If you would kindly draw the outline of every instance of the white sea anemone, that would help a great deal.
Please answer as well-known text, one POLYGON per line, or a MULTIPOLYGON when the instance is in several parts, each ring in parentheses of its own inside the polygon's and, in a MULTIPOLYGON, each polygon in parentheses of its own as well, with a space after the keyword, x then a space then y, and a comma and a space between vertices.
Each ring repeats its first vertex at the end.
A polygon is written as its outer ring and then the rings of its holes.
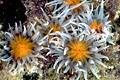
MULTIPOLYGON (((38 27, 40 28, 40 32, 42 33, 42 36, 49 35, 51 33, 58 31, 64 32, 63 26, 64 27, 66 27, 71 25, 72 22, 73 24, 75 20, 73 15, 71 18, 65 19, 66 16, 63 16, 59 18, 55 18, 54 16, 58 15, 56 13, 51 15, 49 15, 51 14, 47 15, 42 8, 41 9, 42 11, 44 16, 45 17, 41 18, 36 17, 37 22, 39 23, 38 27)), ((53 37, 54 35, 53 36, 49 36, 49 39, 53 37)))
POLYGON ((96 63, 97 63, 105 67, 107 66, 105 65, 101 62, 102 57, 103 58, 106 58, 108 61, 108 57, 100 54, 101 51, 106 49, 109 46, 103 46, 104 44, 105 39, 99 39, 98 41, 97 36, 98 35, 92 34, 90 34, 86 32, 82 33, 83 32, 78 33, 78 31, 76 31, 71 25, 72 33, 71 31, 69 32, 66 28, 66 32, 59 32, 59 31, 49 34, 52 35, 57 35, 61 36, 59 37, 61 41, 61 45, 52 45, 51 43, 51 49, 47 54, 47 55, 52 54, 54 55, 52 56, 58 56, 58 57, 54 64, 53 68, 55 69, 58 64, 57 72, 58 74, 60 70, 65 64, 65 68, 64 73, 66 73, 70 70, 72 70, 72 73, 74 73, 78 74, 78 76, 76 80, 78 80, 79 79, 82 72, 83 72, 85 80, 87 80, 87 72, 89 68, 93 74, 99 79, 98 75, 97 74, 98 70, 97 69, 96 63))
POLYGON ((112 44, 114 44, 111 40, 110 38, 113 36, 113 33, 111 33, 111 27, 110 22, 112 21, 108 21, 108 19, 109 15, 105 16, 104 13, 104 1, 102 0, 101 5, 101 7, 99 11, 98 8, 100 7, 97 7, 94 11, 93 7, 91 10, 89 10, 85 13, 79 16, 78 15, 80 22, 81 22, 88 25, 90 27, 89 30, 91 32, 96 34, 100 34, 98 35, 101 36, 102 39, 102 37, 107 39, 105 40, 112 44))
POLYGON ((77 13, 77 15, 81 13, 82 12, 83 12, 88 9, 89 9, 89 5, 90 5, 88 1, 86 0, 54 0, 48 3, 45 4, 48 5, 53 5, 57 8, 53 11, 53 15, 54 13, 58 13, 56 17, 59 17, 69 15, 76 15, 77 13), (58 6, 59 6, 59 7, 58 8, 58 6))
POLYGON ((21 25, 21 21, 20 23, 20 26, 17 26, 17 23, 15 23, 15 28, 13 29, 14 28, 9 25, 9 31, 7 32, 3 32, 3 38, 4 38, 1 42, 0 40, 0 45, 4 46, 4 48, 3 48, 1 53, 0 54, 0 60, 7 62, 7 64, 6 69, 8 66, 11 67, 9 71, 10 72, 14 71, 15 73, 18 69, 20 73, 21 70, 21 67, 26 66, 28 70, 28 64, 30 64, 34 62, 34 63, 39 64, 38 62, 38 58, 41 58, 45 60, 47 59, 41 54, 43 52, 40 50, 44 49, 44 43, 43 45, 44 40, 42 39, 40 39, 40 34, 34 27, 36 23, 34 24, 30 23, 32 24, 27 28, 26 27, 21 25))

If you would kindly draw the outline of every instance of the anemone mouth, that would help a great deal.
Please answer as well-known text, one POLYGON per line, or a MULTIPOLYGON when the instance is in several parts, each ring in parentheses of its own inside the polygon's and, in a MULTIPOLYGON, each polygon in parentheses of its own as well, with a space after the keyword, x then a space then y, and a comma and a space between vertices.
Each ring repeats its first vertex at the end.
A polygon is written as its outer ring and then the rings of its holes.
POLYGON ((52 32, 51 30, 52 33, 58 31, 62 31, 62 29, 61 29, 59 24, 56 22, 51 22, 49 25, 49 27, 45 32, 47 35, 48 33, 52 28, 52 32))
POLYGON ((96 29, 94 30, 98 33, 102 33, 102 23, 98 23, 97 21, 93 21, 92 25, 90 25, 91 30, 92 29, 96 29))
POLYGON ((84 10, 84 6, 82 5, 72 10, 75 12, 79 12, 83 10, 84 10))
POLYGON ((67 3, 72 6, 78 5, 79 3, 83 1, 84 0, 66 0, 67 3))
POLYGON ((36 45, 32 42, 31 42, 29 38, 21 36, 20 34, 19 36, 15 36, 15 39, 11 40, 10 41, 10 47, 11 49, 10 54, 16 58, 18 58, 22 59, 30 54, 32 54, 33 50, 35 46, 36 45))
POLYGON ((89 44, 88 46, 87 42, 83 41, 75 41, 68 43, 69 49, 69 50, 67 54, 67 57, 71 58, 73 62, 82 61, 80 62, 86 63, 87 61, 91 56, 91 54, 89 50, 89 44))
MULTIPOLYGON (((52 22, 49 24, 49 28, 47 28, 44 32, 45 36, 46 35, 50 32, 51 33, 53 33, 57 31, 62 31, 62 29, 60 25, 59 26, 58 22, 52 22)), ((49 35, 49 39, 52 39, 50 38, 55 37, 55 35, 49 35)), ((58 35, 57 37, 59 37, 58 35)))
MULTIPOLYGON (((67 3, 71 6, 75 6, 81 3, 83 0, 66 0, 67 3)), ((73 9, 74 12, 78 12, 84 9, 84 7, 85 6, 81 5, 80 6, 73 9)))

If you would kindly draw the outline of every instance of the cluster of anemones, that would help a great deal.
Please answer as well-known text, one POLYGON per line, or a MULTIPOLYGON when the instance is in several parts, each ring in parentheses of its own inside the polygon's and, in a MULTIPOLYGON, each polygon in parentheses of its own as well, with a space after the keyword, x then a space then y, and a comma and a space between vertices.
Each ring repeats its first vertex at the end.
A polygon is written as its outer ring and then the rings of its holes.
POLYGON ((67 73, 69 71, 78 75, 77 80, 79 79, 82 72, 83 72, 85 80, 87 80, 87 69, 90 69, 93 74, 99 79, 98 75, 97 74, 97 67, 96 63, 97 63, 105 67, 107 67, 101 61, 102 57, 108 59, 108 57, 101 54, 102 51, 109 47, 109 46, 105 44, 108 42, 112 44, 114 44, 110 38, 114 35, 110 31, 110 21, 107 21, 108 17, 108 16, 104 17, 104 11, 103 13, 104 7, 104 1, 101 2, 101 8, 97 7, 96 9, 93 9, 93 4, 86 0, 53 0, 45 5, 55 5, 54 8, 53 14, 49 15, 46 14, 42 8, 41 9, 44 15, 44 18, 40 18, 36 17, 37 25, 36 24, 36 23, 30 25, 28 28, 20 24, 18 27, 16 23, 14 28, 10 26, 9 27, 9 31, 7 32, 3 32, 4 39, 0 41, 0 44, 4 46, 4 48, 0 54, 0 60, 9 62, 7 63, 9 64, 7 65, 12 64, 12 66, 9 72, 18 70, 21 71, 21 67, 24 66, 28 67, 28 64, 34 62, 37 64, 39 64, 38 58, 43 58, 45 61, 46 59, 42 54, 44 50, 45 49, 49 49, 49 52, 45 55, 48 56, 50 54, 54 56, 58 57, 55 62, 53 68, 55 69, 57 64, 58 65, 57 72, 58 74, 62 66, 66 66, 65 67, 64 73, 67 73))
POLYGON ((69 71, 73 72, 71 73, 75 73, 79 76, 75 79, 79 79, 82 72, 83 72, 84 76, 84 79, 87 80, 87 69, 90 69, 93 74, 99 79, 97 72, 98 72, 96 64, 97 63, 105 67, 107 67, 101 61, 102 58, 106 58, 108 61, 108 57, 101 54, 102 51, 109 47, 106 43, 114 44, 111 39, 111 38, 113 35, 113 33, 111 33, 111 28, 110 21, 108 21, 108 17, 110 16, 105 16, 104 13, 104 1, 102 0, 101 3, 101 7, 97 7, 95 10, 93 7, 93 3, 91 3, 86 0, 54 0, 50 2, 45 5, 55 5, 55 9, 53 12, 53 14, 58 14, 53 18, 61 18, 65 20, 69 17, 74 17, 71 19, 73 19, 69 25, 65 26, 60 26, 65 30, 61 31, 58 31, 50 33, 49 36, 54 36, 49 40, 49 44, 50 50, 47 54, 49 57, 49 54, 51 54, 58 57, 54 64, 53 68, 55 69, 56 67, 56 65, 58 65, 57 72, 58 74, 60 71, 61 67, 65 67, 64 73, 66 73, 69 71), (56 44, 58 45, 55 45, 56 44))
MULTIPOLYGON (((87 80, 87 69, 90 69, 95 76, 99 79, 99 77, 97 75, 97 67, 95 63, 97 63, 105 67, 107 66, 103 64, 100 60, 101 58, 105 58, 107 59, 109 58, 105 56, 100 54, 100 52, 108 47, 109 46, 104 46, 104 47, 101 45, 105 44, 105 39, 101 39, 99 38, 98 40, 98 35, 86 33, 78 33, 72 26, 72 33, 68 31, 64 32, 55 31, 57 32, 49 34, 52 35, 59 35, 59 38, 62 39, 61 45, 53 45, 51 44, 52 49, 47 54, 47 55, 52 54, 54 55, 52 56, 58 56, 57 60, 56 60, 53 68, 55 69, 56 65, 58 64, 57 72, 58 74, 60 69, 64 64, 66 68, 65 67, 64 73, 68 72, 71 68, 72 70, 72 75, 75 71, 75 73, 79 73, 78 74, 77 80, 79 79, 82 72, 84 73, 84 78, 87 80)), ((60 42, 58 41, 56 42, 54 43, 57 44, 60 42)))

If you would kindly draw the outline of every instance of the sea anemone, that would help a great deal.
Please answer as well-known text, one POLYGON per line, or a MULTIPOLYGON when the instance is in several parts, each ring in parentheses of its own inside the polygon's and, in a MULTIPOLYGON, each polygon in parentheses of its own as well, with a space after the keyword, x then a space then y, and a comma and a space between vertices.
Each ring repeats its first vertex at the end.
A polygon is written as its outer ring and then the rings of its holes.
MULTIPOLYGON (((36 19, 39 24, 40 25, 37 25, 40 29, 42 36, 49 35, 49 34, 57 31, 64 32, 63 26, 64 27, 66 27, 71 25, 71 22, 72 24, 75 20, 73 15, 72 17, 68 19, 63 19, 66 17, 62 18, 64 17, 57 18, 53 17, 57 15, 56 14, 48 15, 46 14, 42 8, 41 9, 44 15, 44 18, 40 18, 36 17, 36 19)), ((55 35, 50 35, 49 38, 50 39, 55 35)))
POLYGON ((101 5, 101 7, 99 11, 98 10, 99 7, 98 7, 94 10, 95 9, 88 10, 85 14, 84 12, 81 17, 81 14, 79 17, 78 15, 80 22, 87 24, 89 27, 90 32, 97 34, 98 34, 103 37, 107 39, 105 40, 112 44, 114 44, 111 40, 110 38, 113 36, 113 33, 111 33, 111 27, 110 22, 112 21, 108 21, 108 19, 109 15, 105 16, 104 15, 104 1, 102 0, 101 5))
POLYGON ((58 13, 59 11, 59 14, 55 17, 60 17, 66 15, 64 16, 69 15, 76 15, 77 13, 77 15, 81 13, 82 12, 87 11, 85 10, 89 9, 89 5, 90 5, 88 1, 86 0, 54 0, 48 3, 45 4, 48 5, 55 5, 55 7, 57 7, 53 12, 54 13, 58 13), (60 7, 58 7, 58 6, 59 6, 60 7))
MULTIPOLYGON (((92 34, 90 34, 86 32, 82 33, 83 32, 78 33, 78 31, 76 31, 71 25, 72 32, 67 31, 67 30, 66 28, 66 32, 59 32, 59 31, 49 34, 52 35, 59 35, 62 42, 61 43, 60 41, 61 45, 50 45, 51 49, 47 54, 47 55, 52 54, 54 56, 58 56, 58 57, 54 64, 53 68, 55 69, 55 68, 58 64, 57 72, 58 74, 61 67, 65 65, 65 68, 64 73, 67 73, 68 71, 72 71, 72 75, 74 73, 78 74, 78 76, 76 80, 78 80, 79 79, 82 72, 83 72, 85 80, 87 80, 87 69, 90 69, 93 74, 99 79, 98 75, 97 74, 98 70, 97 69, 96 63, 97 63, 105 67, 107 66, 105 65, 101 62, 102 57, 103 58, 106 58, 108 61, 108 57, 103 55, 100 53, 101 51, 106 49, 109 46, 102 46, 106 43, 104 43, 105 39, 99 39, 98 41, 97 36, 98 35, 92 34)), ((58 42, 59 44, 59 41, 58 42)))
POLYGON ((5 47, 3 48, 1 53, 0 54, 0 60, 7 62, 7 66, 11 64, 12 65, 8 67, 11 67, 9 71, 10 72, 19 70, 19 72, 21 71, 21 67, 26 66, 28 70, 28 64, 32 63, 33 62, 37 64, 39 64, 37 59, 40 58, 44 59, 45 61, 46 59, 41 53, 43 52, 40 50, 44 49, 43 41, 42 40, 44 39, 40 39, 40 34, 34 27, 36 23, 34 24, 31 23, 31 24, 27 29, 24 25, 23 27, 20 21, 20 26, 17 26, 17 23, 15 23, 15 28, 13 29, 14 28, 9 25, 9 31, 7 32, 3 32, 3 38, 0 42, 1 45, 5 47), (42 41, 42 45, 41 43, 42 41))

